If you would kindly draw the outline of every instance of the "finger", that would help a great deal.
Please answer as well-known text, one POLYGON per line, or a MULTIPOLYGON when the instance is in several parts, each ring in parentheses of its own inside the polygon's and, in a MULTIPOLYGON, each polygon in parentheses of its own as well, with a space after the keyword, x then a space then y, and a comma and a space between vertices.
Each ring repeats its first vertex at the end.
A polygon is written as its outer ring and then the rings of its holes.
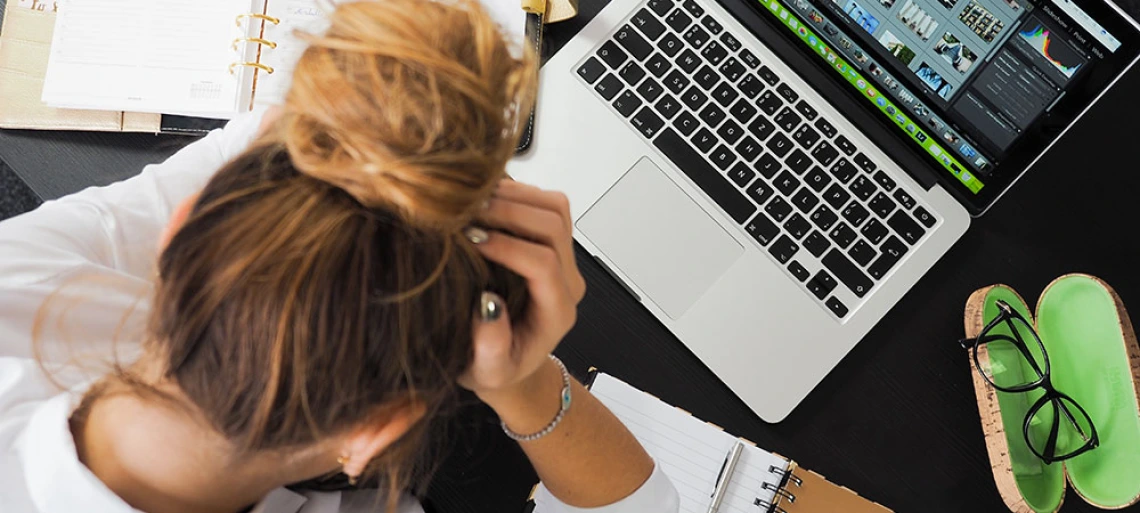
POLYGON ((567 287, 566 279, 556 251, 551 247, 524 240, 501 232, 493 231, 488 233, 485 241, 476 245, 477 250, 487 258, 513 271, 526 279, 532 302, 529 312, 536 329, 560 329, 567 315, 565 311, 569 302, 570 293, 567 287))
POLYGON ((503 180, 495 193, 495 197, 526 204, 558 213, 568 230, 572 231, 572 221, 568 199, 563 193, 543 190, 533 186, 514 181, 503 180))
POLYGON ((491 201, 488 209, 480 216, 480 220, 492 227, 506 231, 523 238, 550 246, 558 251, 563 261, 572 256, 572 239, 559 215, 555 212, 523 203, 499 198, 495 198, 491 201))
POLYGON ((511 368, 517 365, 513 345, 513 333, 505 302, 500 296, 490 292, 485 292, 480 299, 472 329, 474 356, 470 369, 461 380, 461 384, 469 388, 497 388, 503 385, 500 381, 514 375, 511 368))

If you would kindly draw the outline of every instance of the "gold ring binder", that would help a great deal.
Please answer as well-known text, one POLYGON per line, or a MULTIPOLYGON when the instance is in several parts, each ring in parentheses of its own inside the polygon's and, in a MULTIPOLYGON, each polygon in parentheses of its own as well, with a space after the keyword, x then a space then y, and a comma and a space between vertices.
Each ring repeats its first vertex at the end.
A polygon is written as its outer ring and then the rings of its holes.
POLYGON ((272 49, 277 49, 278 44, 275 42, 260 38, 238 38, 233 41, 232 45, 232 49, 236 51, 241 43, 253 43, 263 45, 268 47, 272 49))
POLYGON ((280 25, 280 19, 263 14, 251 13, 237 15, 235 22, 238 27, 241 27, 244 20, 249 19, 260 19, 265 21, 274 25, 280 25))
POLYGON ((236 68, 241 67, 251 67, 259 69, 264 71, 269 74, 273 74, 275 70, 271 67, 264 64, 259 63, 255 62, 237 62, 229 64, 229 70, 230 74, 234 74, 236 68))

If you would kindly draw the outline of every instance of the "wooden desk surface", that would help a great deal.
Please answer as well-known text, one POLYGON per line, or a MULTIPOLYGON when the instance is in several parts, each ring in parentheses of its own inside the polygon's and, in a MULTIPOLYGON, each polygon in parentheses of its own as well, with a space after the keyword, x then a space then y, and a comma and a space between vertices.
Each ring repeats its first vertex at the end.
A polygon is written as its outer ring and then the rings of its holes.
MULTIPOLYGON (((971 290, 997 282, 1009 283, 1031 300, 1057 275, 1077 271, 1099 275, 1115 287, 1127 304, 1140 305, 1140 277, 1134 262, 1140 253, 1135 204, 1140 182, 1137 163, 1125 156, 1136 146, 1135 120, 1140 118, 1140 70, 1124 78, 986 217, 976 220, 966 235, 915 287, 784 422, 773 426, 760 421, 619 285, 588 258, 581 262, 591 289, 581 311, 580 322, 558 352, 578 375, 594 365, 770 450, 792 457, 803 465, 900 512, 1003 511, 989 469, 965 354, 955 342, 963 332, 962 309, 971 290)), ((0 132, 0 157, 42 197, 53 198, 93 185, 125 178, 177 150, 181 140, 144 135, 0 132)), ((512 513, 529 490, 533 477, 516 447, 499 435, 488 417, 472 417, 457 428, 465 444, 432 491, 439 511, 512 513)), ((583 17, 548 30, 554 47, 568 40, 607 0, 582 0, 583 17)), ((1063 512, 1095 511, 1070 491, 1063 512)), ((765 336, 765 326, 755 326, 757 339, 765 336)))

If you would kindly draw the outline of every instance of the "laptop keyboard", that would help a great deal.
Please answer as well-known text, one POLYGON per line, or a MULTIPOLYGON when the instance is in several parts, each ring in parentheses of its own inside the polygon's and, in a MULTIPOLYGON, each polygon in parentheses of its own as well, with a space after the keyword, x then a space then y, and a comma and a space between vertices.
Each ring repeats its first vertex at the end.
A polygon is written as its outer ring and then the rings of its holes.
POLYGON ((839 319, 845 318, 936 225, 937 219, 824 116, 781 78, 696 0, 648 0, 577 68, 577 75, 669 159, 805 289, 839 319))

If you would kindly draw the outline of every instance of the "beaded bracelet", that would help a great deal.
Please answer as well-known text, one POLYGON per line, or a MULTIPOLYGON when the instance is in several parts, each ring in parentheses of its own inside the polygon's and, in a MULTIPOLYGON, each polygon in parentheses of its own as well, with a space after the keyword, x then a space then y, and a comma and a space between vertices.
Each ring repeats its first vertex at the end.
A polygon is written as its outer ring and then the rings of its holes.
POLYGON ((551 423, 541 430, 531 435, 521 435, 509 429, 505 421, 501 421, 501 426, 506 435, 513 440, 520 442, 531 442, 542 438, 550 434, 561 422, 570 408, 572 400, 571 393, 571 380, 570 375, 566 367, 562 361, 553 355, 549 355, 550 359, 557 364, 562 374, 563 386, 560 397, 561 406, 560 410, 551 423))

